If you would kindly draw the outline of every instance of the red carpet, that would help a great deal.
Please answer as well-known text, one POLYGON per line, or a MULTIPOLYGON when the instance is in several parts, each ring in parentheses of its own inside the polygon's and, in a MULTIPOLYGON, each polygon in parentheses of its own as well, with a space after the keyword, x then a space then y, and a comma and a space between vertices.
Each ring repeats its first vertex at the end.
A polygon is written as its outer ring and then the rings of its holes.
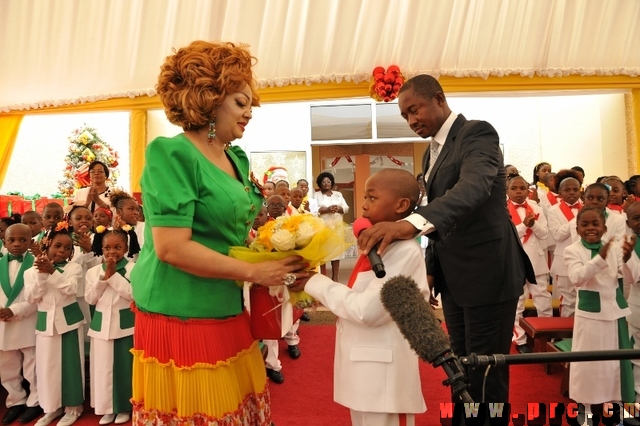
MULTIPOLYGON (((350 425, 349 410, 333 402, 333 365, 335 325, 304 325, 300 327, 300 348, 303 355, 297 360, 291 360, 288 356, 285 343, 281 341, 280 354, 285 382, 281 385, 270 383, 272 403, 272 417, 276 426, 323 426, 330 425, 337 426, 350 425)), ((572 401, 560 395, 561 373, 558 371, 550 375, 545 374, 543 365, 520 365, 511 367, 511 380, 510 397, 513 413, 525 415, 528 403, 549 403, 553 402, 568 403, 572 401)), ((446 376, 442 369, 435 369, 429 364, 421 363, 420 371, 422 382, 423 393, 427 406, 427 412, 416 416, 416 426, 432 426, 440 424, 440 403, 450 402, 450 390, 441 384, 446 376)))
MULTIPOLYGON (((272 403, 272 417, 276 426, 350 426, 349 410, 333 402, 333 366, 335 325, 307 325, 303 324, 300 329, 302 356, 297 360, 289 359, 285 343, 281 340, 280 353, 285 381, 282 385, 270 384, 272 403)), ((542 365, 511 366, 511 383, 510 398, 512 405, 512 413, 526 413, 528 402, 571 402, 560 395, 560 386, 561 374, 557 372, 547 376, 542 365)), ((416 417, 416 426, 434 426, 440 424, 440 404, 449 402, 449 389, 441 384, 445 377, 444 371, 422 362, 420 369, 423 387, 423 394, 428 408, 427 412, 416 417)), ((89 405, 87 396, 84 415, 74 424, 78 426, 97 426, 100 417, 95 415, 89 405)), ((3 388, 0 392, 0 417, 5 413, 4 402, 6 394, 3 388)), ((50 424, 55 425, 57 420, 50 424)), ((21 424, 15 421, 16 426, 21 424)))

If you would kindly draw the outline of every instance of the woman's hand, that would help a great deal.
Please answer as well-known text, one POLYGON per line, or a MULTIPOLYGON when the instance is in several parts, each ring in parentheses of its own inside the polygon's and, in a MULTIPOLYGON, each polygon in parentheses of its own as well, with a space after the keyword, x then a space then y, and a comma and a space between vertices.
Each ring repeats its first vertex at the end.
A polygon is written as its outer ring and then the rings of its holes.
POLYGON ((309 272, 304 269, 309 265, 299 256, 290 256, 278 261, 269 261, 257 263, 252 265, 254 270, 250 273, 251 279, 248 281, 265 286, 271 286, 284 285, 284 278, 287 274, 292 273, 296 275, 296 279, 301 279, 309 276, 309 272))

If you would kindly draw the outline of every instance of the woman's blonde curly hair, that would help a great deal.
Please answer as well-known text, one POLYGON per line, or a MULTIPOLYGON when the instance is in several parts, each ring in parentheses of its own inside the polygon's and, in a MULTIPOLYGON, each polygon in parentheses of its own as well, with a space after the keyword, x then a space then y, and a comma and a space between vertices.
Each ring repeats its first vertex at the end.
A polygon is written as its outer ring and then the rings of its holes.
POLYGON ((218 42, 194 41, 188 46, 175 51, 173 55, 167 57, 161 68, 156 90, 165 108, 166 116, 172 124, 181 126, 183 130, 196 130, 208 125, 213 117, 216 106, 220 105, 228 94, 238 93, 247 83, 252 91, 252 106, 259 106, 259 98, 256 92, 256 83, 251 69, 256 60, 247 49, 247 45, 228 42, 218 42))

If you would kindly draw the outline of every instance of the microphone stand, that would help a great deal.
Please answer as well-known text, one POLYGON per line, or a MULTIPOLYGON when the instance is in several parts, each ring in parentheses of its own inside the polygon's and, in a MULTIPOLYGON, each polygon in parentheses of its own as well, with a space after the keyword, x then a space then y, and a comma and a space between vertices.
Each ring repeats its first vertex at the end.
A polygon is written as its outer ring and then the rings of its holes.
POLYGON ((446 386, 450 386, 452 394, 461 398, 462 402, 467 403, 472 403, 474 402, 468 393, 469 383, 461 363, 449 348, 437 355, 431 363, 435 369, 441 365, 448 377, 441 383, 446 386))
POLYGON ((616 350, 588 351, 563 352, 555 353, 510 354, 478 355, 474 353, 467 356, 462 356, 458 358, 462 365, 474 367, 482 366, 530 364, 541 363, 570 362, 599 361, 631 359, 640 359, 640 349, 620 349, 616 350))

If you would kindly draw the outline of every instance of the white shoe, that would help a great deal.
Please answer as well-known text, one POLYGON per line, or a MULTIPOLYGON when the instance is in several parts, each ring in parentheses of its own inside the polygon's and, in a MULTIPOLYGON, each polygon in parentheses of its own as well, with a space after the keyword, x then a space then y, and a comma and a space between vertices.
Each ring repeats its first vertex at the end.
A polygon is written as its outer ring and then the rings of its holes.
POLYGON ((39 419, 35 424, 34 426, 46 426, 52 422, 54 420, 59 417, 60 417, 64 414, 64 410, 62 407, 57 410, 53 412, 44 414, 44 416, 39 419))
POLYGON ((115 419, 115 424, 123 424, 129 422, 131 418, 131 414, 128 412, 121 412, 123 413, 118 413, 115 419))
POLYGON ((116 417, 116 415, 114 414, 105 414, 99 421, 99 425, 107 425, 113 422, 116 417))
POLYGON ((83 409, 81 405, 77 407, 67 407, 65 411, 67 412, 65 414, 57 424, 59 426, 71 426, 82 414, 83 409))

